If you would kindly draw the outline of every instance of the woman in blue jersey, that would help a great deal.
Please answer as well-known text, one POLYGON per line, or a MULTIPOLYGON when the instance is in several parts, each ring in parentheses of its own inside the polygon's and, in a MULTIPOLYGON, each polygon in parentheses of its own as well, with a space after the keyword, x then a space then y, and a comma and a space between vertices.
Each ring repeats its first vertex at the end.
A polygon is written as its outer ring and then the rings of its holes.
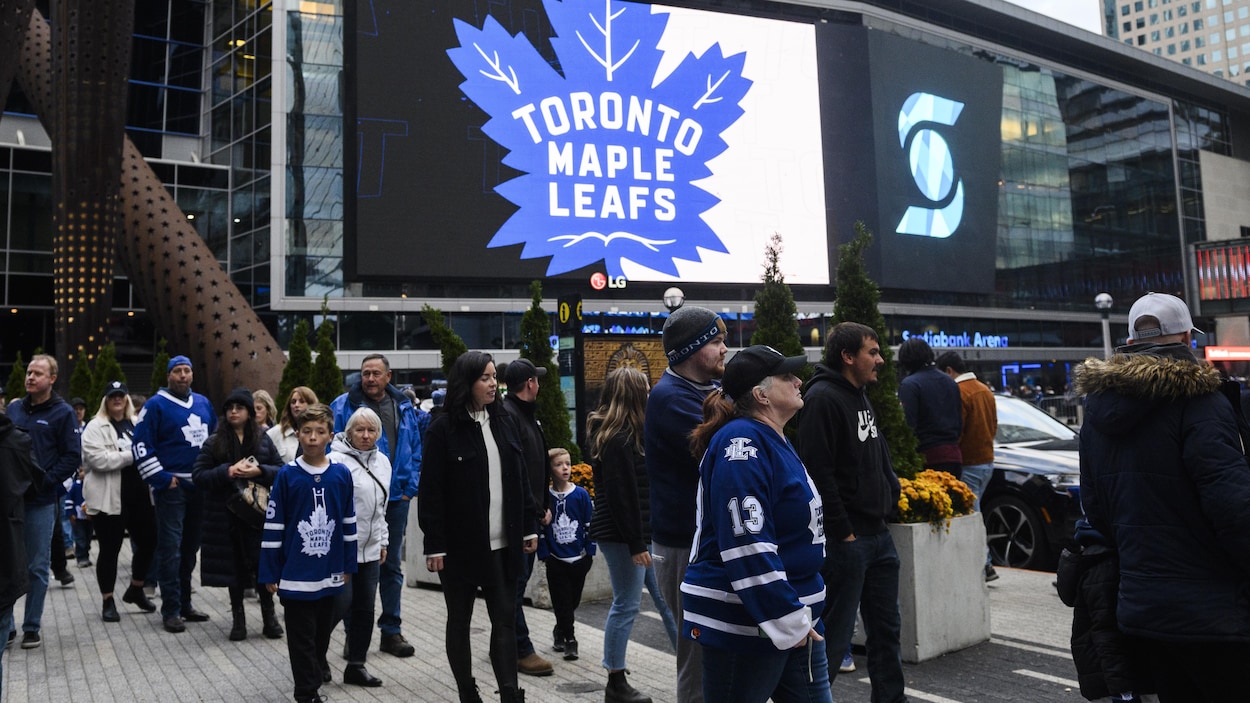
POLYGON ((770 347, 757 345, 741 350, 725 366, 721 390, 710 394, 704 404, 704 421, 691 434, 692 452, 702 457, 697 529, 692 560, 682 585, 684 615, 683 636, 702 644, 704 700, 731 703, 763 703, 832 702, 820 618, 826 592, 819 572, 825 556, 821 499, 794 449, 783 433, 784 424, 802 407, 801 382, 794 374, 806 365, 805 357, 786 357, 770 347))

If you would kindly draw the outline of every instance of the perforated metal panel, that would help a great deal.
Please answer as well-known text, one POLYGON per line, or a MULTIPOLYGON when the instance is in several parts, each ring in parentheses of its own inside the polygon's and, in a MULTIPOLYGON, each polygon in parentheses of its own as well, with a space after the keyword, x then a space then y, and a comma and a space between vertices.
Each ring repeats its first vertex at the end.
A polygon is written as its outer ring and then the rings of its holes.
MULTIPOLYGON (((276 388, 286 359, 273 338, 130 140, 123 137, 120 172, 119 208, 122 219, 122 235, 116 242, 116 255, 131 284, 152 317, 159 334, 170 340, 169 353, 189 355, 196 367, 196 389, 221 401, 232 387, 276 388)), ((53 135, 58 128, 53 94, 51 33, 38 11, 32 15, 21 56, 18 81, 34 105, 44 127, 53 135)), ((101 257, 99 238, 89 232, 82 243, 101 257)), ((59 298, 63 283, 60 274, 56 282, 59 298)))

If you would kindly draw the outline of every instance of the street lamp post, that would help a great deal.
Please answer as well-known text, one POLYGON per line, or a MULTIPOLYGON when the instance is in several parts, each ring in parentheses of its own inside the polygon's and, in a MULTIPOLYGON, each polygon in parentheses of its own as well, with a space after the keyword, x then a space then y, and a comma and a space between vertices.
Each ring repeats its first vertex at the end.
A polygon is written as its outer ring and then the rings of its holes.
POLYGON ((1110 312, 1114 302, 1112 297, 1109 293, 1102 292, 1095 297, 1094 304, 1100 313, 1101 319, 1103 347, 1104 349, 1104 358, 1109 359, 1113 353, 1110 332, 1110 325, 1109 320, 1110 312))
POLYGON ((680 288, 674 287, 667 288, 663 295, 663 303, 670 313, 673 313, 683 305, 685 300, 684 293, 680 288))

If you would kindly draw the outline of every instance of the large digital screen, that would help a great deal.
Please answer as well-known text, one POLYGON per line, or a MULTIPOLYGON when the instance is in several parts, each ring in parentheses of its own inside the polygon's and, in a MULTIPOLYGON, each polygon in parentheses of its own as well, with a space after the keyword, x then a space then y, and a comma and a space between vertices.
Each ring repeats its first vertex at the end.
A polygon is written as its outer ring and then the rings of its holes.
POLYGON ((815 27, 810 24, 615 0, 374 0, 347 4, 348 115, 358 138, 347 147, 347 275, 356 279, 530 279, 549 275, 584 279, 596 271, 633 281, 675 281, 738 284, 760 281, 764 248, 775 233, 783 237, 782 269, 789 284, 830 283, 815 27))

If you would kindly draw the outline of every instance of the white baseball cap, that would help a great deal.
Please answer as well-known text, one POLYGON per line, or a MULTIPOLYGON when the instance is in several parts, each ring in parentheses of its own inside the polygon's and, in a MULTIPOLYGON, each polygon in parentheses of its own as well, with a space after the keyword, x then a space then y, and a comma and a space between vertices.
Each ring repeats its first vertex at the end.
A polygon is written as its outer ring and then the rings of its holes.
POLYGON ((1129 335, 1132 340, 1137 341, 1158 337, 1181 334, 1193 331, 1201 333, 1203 331, 1194 327, 1190 313, 1185 303, 1177 297, 1168 294, 1149 292, 1134 302, 1129 312, 1129 335), (1138 329, 1138 319, 1148 316, 1158 320, 1158 327, 1148 323, 1142 323, 1149 326, 1138 329))

